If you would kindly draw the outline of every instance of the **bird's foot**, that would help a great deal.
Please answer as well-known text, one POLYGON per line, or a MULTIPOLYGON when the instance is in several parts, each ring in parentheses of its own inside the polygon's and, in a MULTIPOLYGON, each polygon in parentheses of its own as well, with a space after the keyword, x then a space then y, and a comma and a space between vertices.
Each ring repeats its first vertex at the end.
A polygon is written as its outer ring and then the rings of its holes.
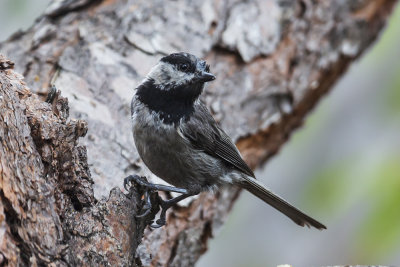
POLYGON ((166 211, 170 208, 176 204, 180 201, 188 197, 192 196, 192 194, 183 194, 179 196, 169 200, 161 200, 163 199, 159 198, 159 202, 161 208, 161 212, 160 217, 156 222, 155 224, 150 225, 150 227, 155 228, 159 228, 165 225, 166 225, 166 211))
POLYGON ((140 189, 142 198, 144 203, 141 208, 141 214, 136 215, 137 218, 141 218, 147 216, 152 210, 153 205, 152 204, 151 194, 154 193, 151 187, 152 184, 148 182, 147 181, 145 177, 137 175, 130 175, 124 179, 124 186, 125 190, 130 191, 131 187, 135 185, 139 187, 140 189))
MULTIPOLYGON (((158 212, 160 206, 161 210, 160 217, 154 224, 150 224, 150 227, 155 228, 159 228, 166 225, 166 211, 180 201, 192 195, 186 189, 169 186, 158 184, 153 184, 148 182, 145 177, 143 177, 136 175, 130 175, 124 179, 124 187, 128 192, 134 184, 140 187, 143 193, 142 193, 144 204, 142 205, 141 214, 135 216, 138 218, 143 218, 153 212, 154 214, 158 212), (182 193, 182 195, 169 200, 164 200, 157 194, 155 197, 156 191, 162 191, 182 193)), ((150 222, 153 223, 153 221, 150 222)))
POLYGON ((128 177, 124 178, 124 186, 125 190, 129 191, 133 184, 136 184, 140 186, 143 186, 148 187, 145 185, 149 184, 147 181, 145 177, 137 175, 129 175, 128 177))

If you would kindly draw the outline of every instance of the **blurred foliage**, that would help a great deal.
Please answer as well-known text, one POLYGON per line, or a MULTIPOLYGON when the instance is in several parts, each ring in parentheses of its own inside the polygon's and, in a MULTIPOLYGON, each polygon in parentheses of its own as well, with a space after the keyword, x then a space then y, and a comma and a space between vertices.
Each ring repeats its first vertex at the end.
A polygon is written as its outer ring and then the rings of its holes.
POLYGON ((310 210, 318 212, 321 214, 327 213, 332 214, 342 212, 345 207, 345 200, 351 198, 350 186, 348 186, 349 180, 352 180, 351 170, 354 163, 350 158, 340 160, 339 162, 333 163, 326 168, 318 170, 312 178, 311 176, 310 182, 306 185, 304 194, 303 194, 305 206, 310 207, 310 210))
MULTIPOLYGON (((390 19, 383 33, 376 41, 376 43, 373 47, 374 53, 370 54, 368 59, 367 64, 378 64, 385 63, 386 59, 385 54, 391 54, 393 50, 393 45, 397 43, 400 21, 400 9, 399 5, 397 5, 390 17, 390 19)), ((398 61, 398 56, 397 59, 398 61)))
MULTIPOLYGON (((400 67, 399 67, 394 78, 389 87, 390 89, 388 90, 387 99, 388 108, 389 114, 396 117, 400 116, 400 67)), ((400 60, 400 50, 399 48, 399 54, 397 55, 399 62, 400 60)), ((400 22, 399 20, 399 24, 400 26, 400 22)), ((400 13, 399 16, 400 18, 400 13)))
POLYGON ((400 244, 400 155, 387 155, 390 156, 379 164, 374 173, 370 175, 376 178, 366 192, 365 199, 370 200, 370 209, 366 217, 362 221, 361 227, 357 231, 354 245, 355 251, 354 255, 356 259, 361 259, 366 263, 376 263, 383 260, 389 255, 396 251, 400 244))
MULTIPOLYGON (((359 264, 394 264, 387 261, 396 253, 400 246, 400 151, 395 151, 400 139, 400 132, 398 132, 400 124, 400 51, 399 46, 400 20, 400 6, 398 6, 391 18, 385 31, 368 56, 363 59, 363 64, 370 66, 379 81, 380 76, 389 77, 382 80, 379 88, 374 88, 379 92, 376 104, 380 106, 377 111, 379 122, 372 122, 379 127, 387 127, 387 131, 397 131, 397 140, 387 140, 388 144, 383 153, 371 160, 366 148, 355 155, 348 155, 316 171, 305 188, 303 197, 308 206, 313 210, 323 213, 332 213, 331 217, 344 216, 356 210, 356 222, 349 220, 349 226, 355 228, 349 237, 351 251, 349 251, 350 262, 355 262, 359 264), (394 150, 391 146, 390 142, 393 142, 394 150)), ((320 128, 312 124, 324 124, 324 115, 318 110, 308 122, 313 129, 320 128)), ((373 148, 382 143, 378 138, 370 141, 369 148, 371 148, 369 154, 379 153, 373 148)), ((364 77, 371 80, 375 77, 364 77)), ((377 119, 371 117, 371 121, 377 119)), ((382 140, 385 136, 379 136, 382 140)))

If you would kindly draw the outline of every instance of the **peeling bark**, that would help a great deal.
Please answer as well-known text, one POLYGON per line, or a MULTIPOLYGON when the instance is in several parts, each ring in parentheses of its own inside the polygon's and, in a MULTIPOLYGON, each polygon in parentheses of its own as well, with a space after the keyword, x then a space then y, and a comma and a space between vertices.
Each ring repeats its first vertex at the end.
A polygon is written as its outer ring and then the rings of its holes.
POLYGON ((277 152, 293 131, 300 126, 308 113, 355 59, 376 39, 396 1, 392 0, 316 1, 234 1, 183 1, 78 0, 58 2, 50 6, 28 31, 15 34, 0 45, 0 51, 15 63, 0 57, 0 226, 0 264, 10 266, 47 265, 59 266, 192 266, 207 249, 207 241, 223 223, 239 192, 230 188, 214 194, 204 193, 190 201, 187 206, 176 208, 168 217, 168 225, 156 231, 145 227, 156 211, 142 221, 135 218, 141 208, 140 187, 127 194, 120 190, 124 177, 130 174, 146 175, 154 182, 157 178, 147 173, 134 147, 130 130, 129 105, 133 90, 162 55, 178 51, 187 51, 206 58, 217 78, 206 90, 203 99, 227 133, 236 141, 246 161, 255 169, 277 152), (56 71, 55 84, 60 91, 52 105, 43 101, 56 71))

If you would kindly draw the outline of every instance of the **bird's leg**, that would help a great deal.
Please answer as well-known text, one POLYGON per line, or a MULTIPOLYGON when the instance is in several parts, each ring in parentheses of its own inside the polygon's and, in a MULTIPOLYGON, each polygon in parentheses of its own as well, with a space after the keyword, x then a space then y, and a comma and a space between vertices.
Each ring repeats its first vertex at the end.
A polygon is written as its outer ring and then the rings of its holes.
POLYGON ((180 188, 158 184, 154 184, 147 182, 145 178, 137 175, 130 175, 124 179, 124 188, 129 191, 128 185, 135 183, 144 188, 144 193, 143 195, 145 203, 142 208, 143 212, 142 214, 135 216, 139 218, 147 216, 151 212, 152 208, 151 195, 151 191, 162 191, 182 193, 182 195, 172 199, 165 201, 158 197, 159 202, 158 203, 161 207, 162 211, 161 212, 160 219, 155 223, 157 223, 154 228, 158 228, 166 224, 166 210, 175 204, 193 194, 189 194, 188 190, 180 188))
POLYGON ((170 208, 176 204, 180 201, 188 197, 195 195, 196 194, 183 194, 179 196, 169 200, 162 200, 161 198, 159 199, 161 208, 161 212, 160 217, 156 222, 156 224, 149 225, 153 228, 158 228, 163 226, 166 225, 166 211, 170 208))
POLYGON ((153 184, 146 181, 145 177, 143 177, 136 175, 130 175, 124 179, 124 188, 128 191, 130 190, 127 188, 130 183, 134 182, 143 187, 144 187, 149 190, 172 192, 174 192, 184 194, 189 194, 188 190, 181 188, 163 185, 161 184, 153 184))

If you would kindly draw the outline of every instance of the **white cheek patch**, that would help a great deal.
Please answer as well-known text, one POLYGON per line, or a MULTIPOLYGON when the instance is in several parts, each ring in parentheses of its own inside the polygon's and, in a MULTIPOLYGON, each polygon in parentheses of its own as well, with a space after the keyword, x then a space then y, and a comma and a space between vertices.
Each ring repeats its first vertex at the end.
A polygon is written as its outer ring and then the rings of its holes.
POLYGON ((179 77, 179 81, 177 78, 175 83, 178 85, 186 84, 190 83, 193 79, 194 78, 194 74, 192 73, 185 73, 178 71, 178 73, 183 74, 179 77))
POLYGON ((162 70, 164 66, 163 67, 163 63, 160 62, 151 69, 148 75, 148 78, 154 80, 154 84, 159 85, 163 83, 164 81, 163 72, 162 70))
POLYGON ((189 83, 194 77, 194 73, 186 73, 178 70, 172 65, 168 63, 163 62, 159 62, 156 66, 153 67, 148 76, 148 78, 153 79, 155 85, 159 86, 160 89, 164 89, 169 85, 174 84, 179 86, 180 85, 189 83))

